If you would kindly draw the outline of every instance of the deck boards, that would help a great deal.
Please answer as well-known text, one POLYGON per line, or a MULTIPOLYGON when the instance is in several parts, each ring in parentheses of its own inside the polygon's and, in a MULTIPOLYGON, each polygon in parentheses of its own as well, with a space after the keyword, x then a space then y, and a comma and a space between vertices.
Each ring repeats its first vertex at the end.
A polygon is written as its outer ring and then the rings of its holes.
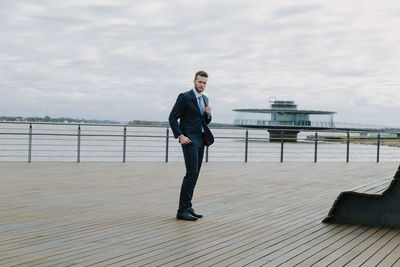
POLYGON ((69 163, 31 163, 0 163, 0 266, 7 266, 182 266, 336 266, 388 266, 400 263, 400 229, 340 224, 321 224, 339 193, 346 190, 369 193, 381 193, 388 187, 397 167, 395 163, 316 163, 205 163, 196 189, 194 201, 196 210, 206 216, 196 222, 183 222, 175 219, 180 184, 184 171, 182 163, 69 163))

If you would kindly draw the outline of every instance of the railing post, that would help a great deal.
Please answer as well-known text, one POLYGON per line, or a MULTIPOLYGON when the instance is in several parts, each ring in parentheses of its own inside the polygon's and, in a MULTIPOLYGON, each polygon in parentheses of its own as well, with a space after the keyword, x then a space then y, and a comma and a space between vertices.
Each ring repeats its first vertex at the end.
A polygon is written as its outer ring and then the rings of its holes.
POLYGON ((30 124, 29 129, 29 139, 28 154, 28 163, 31 163, 32 149, 32 124, 30 124))
POLYGON ((284 132, 282 129, 281 134, 281 147, 280 160, 281 164, 283 161, 283 156, 284 140, 284 132))
POLYGON ((165 158, 165 162, 168 162, 169 148, 169 128, 167 128, 166 131, 166 151, 165 158))
POLYGON ((248 129, 246 129, 245 144, 245 162, 248 162, 248 129))
POLYGON ((380 157, 380 142, 381 142, 380 138, 380 134, 378 132, 377 143, 377 163, 379 163, 380 157))
POLYGON ((77 163, 81 162, 80 161, 80 157, 81 141, 81 128, 79 124, 78 128, 77 143, 77 163))
POLYGON ((317 150, 318 138, 318 134, 316 131, 315 136, 315 142, 314 157, 314 163, 318 162, 317 161, 317 150))
POLYGON ((346 153, 346 161, 348 164, 349 160, 349 151, 350 139, 350 135, 348 130, 347 132, 347 138, 346 142, 347 146, 346 153))
POLYGON ((126 126, 124 126, 123 137, 123 163, 127 162, 126 161, 126 141, 127 137, 126 139, 127 131, 126 126))
POLYGON ((206 162, 208 162, 209 148, 209 146, 206 146, 206 162))

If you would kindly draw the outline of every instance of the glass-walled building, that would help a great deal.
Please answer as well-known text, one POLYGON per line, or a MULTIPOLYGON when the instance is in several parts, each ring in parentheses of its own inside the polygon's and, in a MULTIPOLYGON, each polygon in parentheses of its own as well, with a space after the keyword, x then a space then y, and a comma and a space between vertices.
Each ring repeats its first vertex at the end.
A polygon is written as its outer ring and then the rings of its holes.
POLYGON ((268 128, 270 135, 270 140, 275 141, 279 141, 282 137, 287 141, 296 141, 299 130, 295 129, 310 128, 317 129, 336 128, 333 119, 335 112, 327 111, 305 110, 298 110, 297 107, 293 101, 273 101, 270 109, 234 109, 236 116, 234 122, 235 126, 249 127, 264 128, 268 128), (281 129, 291 129, 283 132, 281 129))
POLYGON ((297 105, 294 104, 294 101, 274 101, 272 104, 270 109, 234 109, 236 116, 233 124, 237 126, 258 127, 267 127, 271 126, 280 127, 302 127, 325 128, 334 128, 335 126, 333 119, 334 112, 326 111, 304 110, 297 110, 297 105))

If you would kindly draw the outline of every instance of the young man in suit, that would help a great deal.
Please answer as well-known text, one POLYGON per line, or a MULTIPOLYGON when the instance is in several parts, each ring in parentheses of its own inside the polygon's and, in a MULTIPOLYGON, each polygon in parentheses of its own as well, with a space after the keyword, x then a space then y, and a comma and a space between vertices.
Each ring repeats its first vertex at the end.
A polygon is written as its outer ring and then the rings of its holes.
POLYGON ((179 94, 175 104, 169 116, 169 122, 175 138, 179 138, 182 147, 186 170, 186 174, 183 180, 180 193, 179 208, 177 212, 177 219, 182 220, 196 221, 199 218, 203 217, 202 215, 195 213, 191 203, 195 186, 198 178, 203 158, 204 150, 204 143, 203 134, 205 129, 209 131, 207 126, 211 121, 211 108, 208 104, 208 98, 203 94, 208 80, 208 75, 205 71, 200 71, 195 74, 194 83, 194 88, 186 92, 179 94))

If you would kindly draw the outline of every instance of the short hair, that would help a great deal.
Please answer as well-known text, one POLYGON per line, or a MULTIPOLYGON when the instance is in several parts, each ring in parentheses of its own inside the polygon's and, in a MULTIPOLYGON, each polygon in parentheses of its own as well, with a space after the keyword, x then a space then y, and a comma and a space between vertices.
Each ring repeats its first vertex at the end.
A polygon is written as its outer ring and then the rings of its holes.
POLYGON ((195 80, 196 80, 198 76, 204 77, 208 78, 208 76, 207 72, 203 71, 198 71, 195 75, 195 80))

